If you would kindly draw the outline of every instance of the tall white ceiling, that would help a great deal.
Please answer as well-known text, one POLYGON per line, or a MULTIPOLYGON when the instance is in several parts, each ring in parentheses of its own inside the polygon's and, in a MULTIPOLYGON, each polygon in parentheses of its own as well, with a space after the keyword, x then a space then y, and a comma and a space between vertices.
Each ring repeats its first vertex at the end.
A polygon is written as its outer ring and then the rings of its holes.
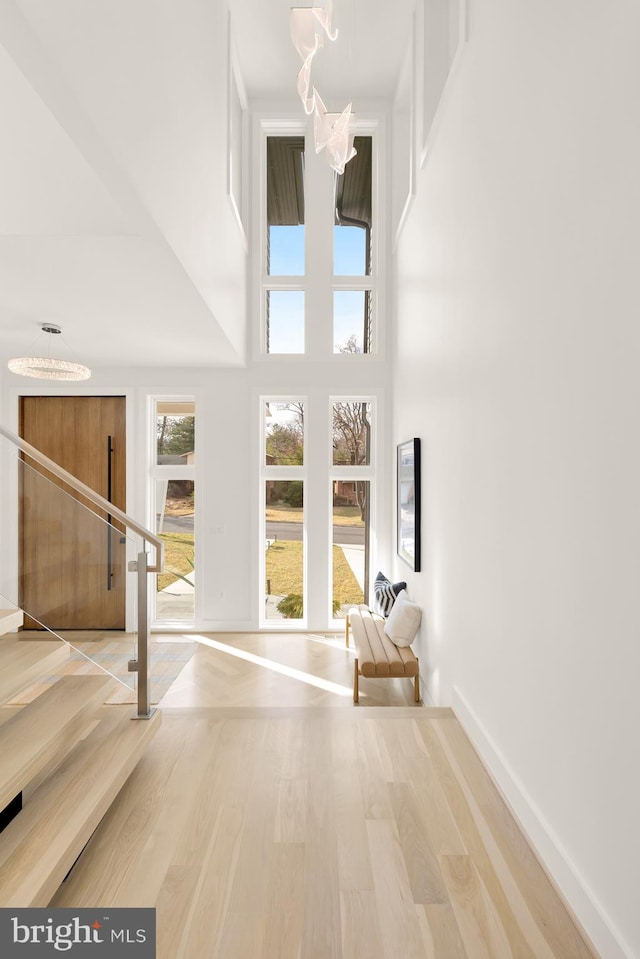
MULTIPOLYGON (((289 0, 65 0, 0 0, 0 119, 4 143, 0 155, 0 362, 33 348, 42 322, 58 322, 75 357, 91 366, 203 367, 243 363, 245 354, 245 246, 227 195, 227 100, 229 9, 236 60, 249 99, 288 101, 294 96, 297 56, 289 39, 289 0)), ((328 97, 391 97, 409 33, 413 0, 334 0, 334 19, 342 34, 318 61, 317 80, 328 97)))
MULTIPOLYGON (((393 94, 402 60, 405 55, 416 0, 333 0, 333 24, 338 30, 338 38, 334 44, 327 43, 314 60, 313 76, 324 96, 353 98, 357 110, 357 98, 390 98, 393 94)), ((292 6, 313 6, 312 0, 230 0, 231 16, 238 49, 238 57, 248 94, 252 98, 280 98, 295 94, 295 77, 300 65, 299 58, 290 41, 289 12, 292 6)))

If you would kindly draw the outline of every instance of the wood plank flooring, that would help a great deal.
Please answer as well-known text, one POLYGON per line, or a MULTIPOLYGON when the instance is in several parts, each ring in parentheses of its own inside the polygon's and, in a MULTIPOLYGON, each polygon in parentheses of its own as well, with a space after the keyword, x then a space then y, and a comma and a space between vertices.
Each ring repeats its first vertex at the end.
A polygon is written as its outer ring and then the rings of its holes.
POLYGON ((271 635, 209 634, 162 702, 164 724, 51 905, 65 906, 151 906, 157 909, 158 959, 501 959, 595 959, 518 829, 450 710, 407 705, 412 694, 411 682, 370 681, 368 705, 351 705, 352 654, 337 642, 303 634, 271 635))

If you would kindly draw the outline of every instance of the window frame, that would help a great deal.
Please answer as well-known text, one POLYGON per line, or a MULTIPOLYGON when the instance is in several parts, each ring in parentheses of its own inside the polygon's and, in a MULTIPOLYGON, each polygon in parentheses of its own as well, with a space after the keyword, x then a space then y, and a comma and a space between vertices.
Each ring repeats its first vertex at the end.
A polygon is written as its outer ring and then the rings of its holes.
MULTIPOLYGON (((330 458, 328 468, 329 549, 329 618, 332 628, 339 628, 345 619, 334 617, 332 604, 333 598, 333 490, 335 481, 346 482, 368 481, 370 501, 369 506, 369 539, 368 546, 370 563, 375 535, 376 501, 377 489, 376 477, 377 469, 377 451, 380 432, 378 421, 379 409, 378 394, 366 391, 356 394, 331 394, 328 398, 328 445, 330 458), (339 465, 333 463, 333 408, 336 403, 366 403, 370 404, 370 421, 371 425, 370 446, 370 461, 368 465, 339 465)), ((368 590, 363 587, 363 603, 368 604, 368 593, 371 589, 371 581, 368 590)))
POLYGON ((157 596, 156 579, 158 574, 150 578, 150 608, 152 612, 151 621, 153 627, 159 626, 168 628, 193 626, 199 621, 199 600, 201 576, 200 565, 201 548, 200 544, 198 506, 198 487, 196 471, 196 463, 183 465, 173 464, 162 465, 157 463, 157 431, 158 405, 164 403, 193 403, 195 423, 195 453, 198 448, 198 401, 196 395, 155 395, 148 396, 150 459, 148 497, 148 527, 155 532, 157 511, 157 481, 185 480, 194 481, 194 614, 191 620, 159 619, 157 613, 157 596))
MULTIPOLYGON (((372 182, 371 186, 373 246, 371 256, 371 273, 363 275, 333 274, 334 238, 333 221, 322 241, 322 229, 313 220, 306 198, 318 185, 316 159, 308 157, 312 145, 307 134, 307 125, 302 121, 256 116, 254 123, 254 135, 259 145, 256 168, 254 172, 254 193, 257 197, 252 254, 255 267, 253 290, 258 301, 254 306, 253 360, 259 363, 290 362, 301 360, 331 360, 340 363, 370 363, 382 359, 386 339, 383 321, 385 305, 385 294, 382 279, 387 250, 380 198, 380 152, 383 147, 382 121, 377 118, 357 120, 354 134, 372 137, 372 182), (267 138, 272 137, 305 136, 305 186, 305 272, 301 275, 272 275, 267 272, 267 138), (370 351, 357 353, 334 352, 333 293, 342 291, 368 292, 371 299, 373 315, 370 351), (267 352, 267 295, 269 290, 303 292, 305 307, 304 332, 304 353, 267 352), (326 292, 330 297, 326 327, 322 332, 323 347, 318 348, 318 339, 312 333, 309 317, 314 305, 326 292), (322 243, 324 260, 329 264, 326 275, 315 275, 309 250, 310 243, 322 243)), ((322 153, 320 158, 329 176, 333 175, 322 153)))
POLYGON ((260 393, 258 406, 260 445, 259 497, 260 532, 259 537, 259 613, 258 620, 260 629, 298 630, 307 628, 308 612, 308 537, 307 533, 308 517, 306 500, 303 504, 302 539, 303 549, 302 571, 303 581, 303 615, 302 619, 266 618, 266 608, 266 485, 267 481, 301 481, 306 495, 308 472, 308 458, 306 451, 308 441, 306 423, 303 434, 303 464, 299 465, 266 464, 266 443, 265 408, 267 404, 302 403, 305 419, 309 401, 308 396, 297 393, 278 394, 260 393))

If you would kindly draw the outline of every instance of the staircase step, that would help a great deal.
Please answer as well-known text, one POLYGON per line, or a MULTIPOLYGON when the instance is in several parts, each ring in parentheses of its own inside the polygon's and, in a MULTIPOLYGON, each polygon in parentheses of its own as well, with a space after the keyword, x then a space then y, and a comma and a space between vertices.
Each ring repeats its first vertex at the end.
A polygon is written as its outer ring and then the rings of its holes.
POLYGON ((53 672, 70 657, 70 646, 59 640, 21 640, 18 635, 8 635, 0 638, 0 703, 10 701, 13 696, 42 677, 53 672))
POLYGON ((115 683, 109 676, 93 676, 79 675, 63 677, 0 727, 0 809, 4 808, 50 762, 56 753, 66 752, 73 741, 77 739, 77 719, 87 708, 104 702, 107 695, 107 689, 115 683))
POLYGON ((77 746, 50 777, 26 801, 23 809, 0 836, 0 907, 47 906, 73 864, 132 771, 161 724, 161 712, 157 710, 149 720, 132 721, 131 707, 105 706, 100 710, 101 722, 91 734, 77 746))
POLYGON ((7 633, 19 628, 23 623, 23 611, 14 607, 9 609, 0 609, 0 635, 7 633))

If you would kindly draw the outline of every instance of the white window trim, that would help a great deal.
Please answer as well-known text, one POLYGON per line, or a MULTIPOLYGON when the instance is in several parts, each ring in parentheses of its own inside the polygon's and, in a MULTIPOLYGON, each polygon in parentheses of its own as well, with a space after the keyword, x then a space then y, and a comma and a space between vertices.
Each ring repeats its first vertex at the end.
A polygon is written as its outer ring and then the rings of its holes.
MULTIPOLYGON (((329 582, 330 586, 329 605, 329 620, 333 628, 338 628, 344 623, 344 619, 333 617, 333 560, 332 556, 333 538, 333 482, 369 481, 370 501, 369 507, 370 525, 369 560, 371 561, 376 525, 376 500, 377 492, 376 473, 377 451, 379 431, 378 426, 378 395, 364 392, 356 395, 330 395, 328 399, 329 404, 328 411, 329 450, 333 451, 333 405, 339 403, 370 403, 371 425, 370 464, 358 466, 329 464, 328 477, 329 515, 331 520, 329 528, 329 582)), ((364 594, 363 603, 368 603, 368 597, 364 594)))
POLYGON ((285 395, 275 395, 271 393, 261 393, 259 397, 258 412, 259 421, 258 425, 260 440, 260 466, 258 515, 260 519, 259 550, 259 587, 258 591, 259 603, 258 621, 260 629, 270 629, 299 631, 307 628, 308 616, 308 559, 307 536, 308 515, 305 501, 303 509, 302 538, 303 550, 303 617, 299 619, 266 618, 266 515, 265 484, 269 481, 301 481, 306 492, 308 473, 306 451, 307 443, 306 422, 303 437, 303 464, 299 466, 266 464, 266 433, 264 412, 266 404, 302 403, 305 413, 309 402, 309 397, 293 392, 285 395))
POLYGON ((201 567, 202 545, 202 534, 198 501, 197 463, 190 465, 162 465, 157 463, 157 407, 159 403, 170 403, 193 402, 195 421, 195 447, 197 452, 199 444, 198 440, 199 426, 198 399, 194 394, 152 394, 147 397, 147 461, 148 465, 147 514, 147 525, 150 530, 156 531, 156 493, 158 480, 193 480, 196 497, 194 508, 194 620, 162 620, 157 617, 155 577, 149 577, 149 608, 151 612, 151 627, 166 630, 194 628, 201 618, 202 599, 201 594, 202 572, 201 567))
MULTIPOLYGON (((373 141, 372 186, 372 216, 375 232, 375 240, 372 257, 371 274, 361 276, 331 275, 331 291, 371 291, 374 298, 374 318, 372 334, 372 351, 368 353, 345 354, 333 351, 333 314, 326 340, 326 352, 310 354, 307 317, 310 298, 315 291, 309 286, 308 259, 305 254, 305 274, 295 276, 273 276, 266 273, 266 143, 269 136, 305 136, 309 142, 307 126, 303 121, 262 116, 256 113, 253 124, 253 138, 259 149, 253 151, 253 191, 259 202, 253 204, 254 215, 252 248, 253 274, 252 295, 258 298, 251 310, 254 321, 252 336, 252 359, 258 363, 264 363, 300 361, 301 356, 308 360, 336 360, 340 362, 374 363, 382 360, 386 341, 385 330, 388 320, 385 313, 386 303, 384 278, 386 274, 387 252, 384 210, 380 200, 382 187, 380 169, 386 143, 382 117, 357 120, 355 134, 371 136, 373 141), (304 353, 266 353, 266 302, 268 290, 288 290, 305 292, 304 353)), ((333 233, 326 238, 333 251, 333 233)))

